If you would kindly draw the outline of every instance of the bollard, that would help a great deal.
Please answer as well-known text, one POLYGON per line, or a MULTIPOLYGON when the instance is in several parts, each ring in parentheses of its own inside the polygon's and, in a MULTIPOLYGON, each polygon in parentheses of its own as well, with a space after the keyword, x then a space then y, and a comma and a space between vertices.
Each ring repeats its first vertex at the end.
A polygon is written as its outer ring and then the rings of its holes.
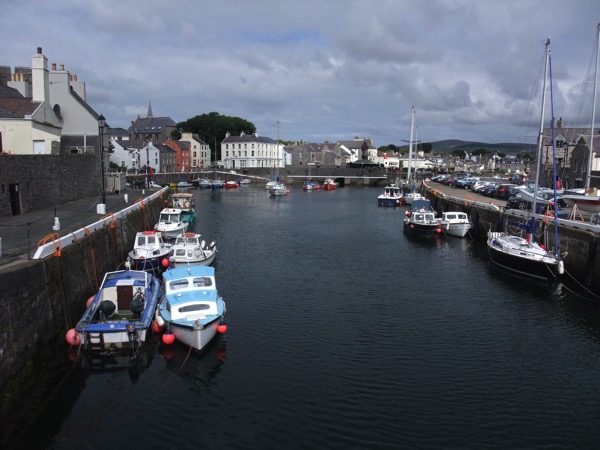
POLYGON ((124 194, 124 202, 127 203, 128 203, 128 194, 124 194))
POLYGON ((59 218, 57 217, 55 217, 54 220, 54 225, 52 229, 55 231, 59 231, 61 227, 60 224, 59 218))

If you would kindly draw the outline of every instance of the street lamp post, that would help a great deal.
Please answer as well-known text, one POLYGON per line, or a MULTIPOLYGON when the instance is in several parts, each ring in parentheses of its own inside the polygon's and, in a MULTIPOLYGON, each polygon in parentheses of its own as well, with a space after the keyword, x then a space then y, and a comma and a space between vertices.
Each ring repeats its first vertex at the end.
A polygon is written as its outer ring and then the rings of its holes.
POLYGON ((149 147, 150 139, 148 138, 146 138, 146 152, 147 156, 146 165, 146 188, 148 189, 150 188, 149 169, 149 147))
POLYGON ((102 187, 102 204, 104 205, 106 204, 105 187, 105 176, 104 153, 104 145, 103 140, 104 134, 104 130, 106 123, 105 118, 102 114, 98 117, 99 137, 99 141, 100 157, 101 165, 102 187))

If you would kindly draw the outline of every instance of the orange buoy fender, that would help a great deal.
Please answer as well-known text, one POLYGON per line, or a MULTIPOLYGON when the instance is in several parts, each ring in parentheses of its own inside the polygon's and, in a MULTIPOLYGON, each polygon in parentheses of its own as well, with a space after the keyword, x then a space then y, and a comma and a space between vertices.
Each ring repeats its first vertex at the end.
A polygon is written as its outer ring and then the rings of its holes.
POLYGON ((69 345, 75 346, 79 346, 81 343, 81 339, 76 329, 72 328, 67 332, 66 336, 66 340, 69 345))

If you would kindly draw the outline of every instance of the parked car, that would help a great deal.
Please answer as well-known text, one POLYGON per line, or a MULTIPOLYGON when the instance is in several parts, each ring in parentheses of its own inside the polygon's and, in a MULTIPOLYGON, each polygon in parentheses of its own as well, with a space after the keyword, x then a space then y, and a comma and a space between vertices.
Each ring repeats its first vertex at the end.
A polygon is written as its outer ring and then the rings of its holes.
POLYGON ((509 190, 512 188, 516 188, 516 184, 500 184, 493 195, 497 198, 506 200, 509 196, 509 190))

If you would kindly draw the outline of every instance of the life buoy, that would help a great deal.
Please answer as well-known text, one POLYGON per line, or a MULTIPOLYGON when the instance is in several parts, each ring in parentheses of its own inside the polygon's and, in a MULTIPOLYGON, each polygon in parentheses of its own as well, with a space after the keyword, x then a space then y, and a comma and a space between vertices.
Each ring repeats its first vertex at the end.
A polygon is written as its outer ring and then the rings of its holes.
POLYGON ((195 235, 195 233, 191 232, 190 232, 183 233, 183 236, 186 237, 194 237, 195 235))
POLYGON ((185 200, 183 204, 184 208, 189 208, 190 206, 190 202, 189 200, 185 200))
POLYGON ((155 231, 143 231, 143 234, 146 235, 155 234, 155 231))

